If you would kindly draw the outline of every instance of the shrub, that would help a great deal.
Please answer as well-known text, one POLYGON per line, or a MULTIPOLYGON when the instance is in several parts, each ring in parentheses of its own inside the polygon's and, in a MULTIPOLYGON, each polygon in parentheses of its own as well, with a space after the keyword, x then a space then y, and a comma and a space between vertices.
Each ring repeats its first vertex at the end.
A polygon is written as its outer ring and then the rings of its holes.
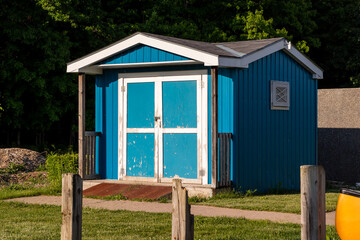
POLYGON ((47 157, 46 165, 46 169, 48 172, 48 177, 52 184, 56 186, 61 187, 62 174, 65 173, 77 173, 78 171, 78 154, 77 154, 73 152, 69 152, 69 153, 62 154, 56 153, 50 153, 47 157))

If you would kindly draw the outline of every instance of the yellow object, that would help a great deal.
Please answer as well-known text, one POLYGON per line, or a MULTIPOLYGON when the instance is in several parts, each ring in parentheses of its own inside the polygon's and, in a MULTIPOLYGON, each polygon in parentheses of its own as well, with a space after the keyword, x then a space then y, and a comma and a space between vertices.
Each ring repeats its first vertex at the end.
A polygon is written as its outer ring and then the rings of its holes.
POLYGON ((339 197, 337 204, 336 213, 336 219, 335 221, 337 233, 342 240, 360 240, 360 192, 352 190, 346 189, 341 189, 339 197))

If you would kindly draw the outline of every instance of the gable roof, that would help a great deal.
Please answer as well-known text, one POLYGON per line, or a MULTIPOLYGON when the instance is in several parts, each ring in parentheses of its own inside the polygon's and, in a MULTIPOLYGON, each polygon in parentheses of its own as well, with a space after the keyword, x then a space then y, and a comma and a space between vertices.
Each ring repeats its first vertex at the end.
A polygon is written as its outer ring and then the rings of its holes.
POLYGON ((320 79, 324 76, 321 69, 308 58, 295 48, 284 38, 274 38, 268 39, 217 43, 213 43, 190 40, 177 38, 142 32, 138 32, 94 52, 73 61, 67 64, 67 72, 82 72, 92 74, 101 74, 103 68, 113 68, 136 67, 156 65, 202 64, 206 66, 231 67, 248 68, 249 64, 257 60, 277 51, 282 50, 289 54, 295 60, 313 74, 313 78, 320 79), (142 44, 185 57, 194 60, 183 61, 148 63, 116 64, 103 65, 96 63, 137 45, 142 44))

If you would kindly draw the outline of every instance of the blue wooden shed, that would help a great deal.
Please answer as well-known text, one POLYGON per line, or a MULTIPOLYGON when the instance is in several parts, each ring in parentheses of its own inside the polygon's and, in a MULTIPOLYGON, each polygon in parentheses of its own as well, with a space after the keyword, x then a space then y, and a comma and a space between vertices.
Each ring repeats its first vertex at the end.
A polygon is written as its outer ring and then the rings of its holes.
POLYGON ((322 70, 284 38, 217 43, 201 42, 139 32, 68 64, 66 72, 79 74, 79 156, 80 174, 85 178, 98 176, 102 179, 113 179, 121 181, 137 181, 163 184, 178 176, 188 185, 212 191, 217 188, 231 185, 242 190, 255 189, 262 191, 273 188, 300 189, 299 165, 317 164, 317 79, 321 79, 323 75, 322 70), (84 121, 84 94, 85 74, 96 74, 95 91, 95 133, 85 132, 84 121))

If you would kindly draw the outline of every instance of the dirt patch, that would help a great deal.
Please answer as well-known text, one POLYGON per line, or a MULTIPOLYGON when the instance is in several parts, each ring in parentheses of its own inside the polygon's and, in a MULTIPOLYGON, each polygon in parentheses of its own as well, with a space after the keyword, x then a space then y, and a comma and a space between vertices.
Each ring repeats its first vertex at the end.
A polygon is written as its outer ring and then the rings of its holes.
POLYGON ((3 187, 11 185, 17 184, 25 186, 27 185, 31 185, 35 187, 40 187, 46 185, 48 181, 47 180, 47 172, 39 171, 35 171, 37 172, 23 172, 15 174, 0 174, 0 187, 3 186, 3 187))
POLYGON ((26 149, 16 148, 7 148, 3 149, 0 149, 0 169, 5 169, 11 167, 11 165, 22 165, 24 169, 22 169, 26 172, 31 172, 36 170, 40 165, 44 165, 46 161, 46 159, 41 153, 34 151, 26 149))

